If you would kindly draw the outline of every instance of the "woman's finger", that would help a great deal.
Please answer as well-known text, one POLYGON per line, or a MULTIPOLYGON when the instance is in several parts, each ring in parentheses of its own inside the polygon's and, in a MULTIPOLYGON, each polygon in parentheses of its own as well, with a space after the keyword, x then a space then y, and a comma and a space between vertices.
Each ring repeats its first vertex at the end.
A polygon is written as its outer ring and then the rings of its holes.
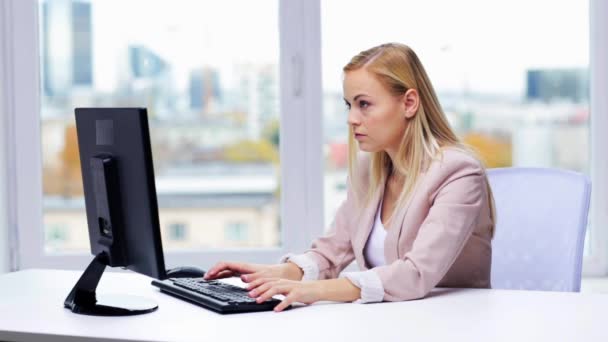
POLYGON ((244 282, 248 283, 260 278, 260 275, 259 275, 255 273, 250 273, 252 274, 245 274, 241 275, 241 280, 244 282))
POLYGON ((293 293, 293 292, 288 295, 277 305, 275 307, 273 310, 276 312, 279 312, 285 309, 294 302, 297 301, 296 297, 293 293))
POLYGON ((276 283, 277 283, 278 279, 274 278, 263 278, 258 280, 258 285, 253 289, 249 292, 252 298, 253 297, 257 297, 269 289, 276 283))
POLYGON ((219 262, 209 270, 206 272, 205 279, 215 278, 219 272, 226 270, 232 271, 233 276, 244 273, 251 273, 256 271, 257 269, 255 265, 243 263, 235 262, 219 262))
POLYGON ((214 279, 219 279, 232 277, 236 274, 231 270, 225 270, 221 271, 214 276, 214 279))
POLYGON ((253 273, 257 271, 258 271, 259 267, 258 265, 246 263, 238 262, 232 262, 228 264, 228 265, 230 269, 238 273, 246 274, 253 273))
POLYGON ((278 284, 276 283, 266 291, 259 296, 256 300, 259 304, 271 298, 275 295, 280 294, 287 294, 290 292, 291 288, 289 285, 285 284, 278 284))
MULTIPOLYGON (((282 280, 279 278, 260 278, 249 284, 248 285, 246 289, 252 294, 253 290, 257 291, 255 293, 259 295, 262 291, 259 287, 270 282, 276 282, 282 280)), ((256 296, 251 296, 254 297, 256 296)))
POLYGON ((205 275, 205 279, 208 279, 215 276, 218 273, 228 268, 228 263, 226 262, 219 262, 216 264, 207 271, 205 275))
POLYGON ((253 281, 248 284, 246 288, 249 292, 250 291, 255 289, 266 282, 275 280, 276 279, 266 278, 260 278, 258 279, 253 281))
POLYGON ((257 280, 265 278, 270 278, 268 272, 263 270, 264 271, 258 271, 253 273, 241 275, 241 280, 244 282, 249 283, 254 281, 257 280))

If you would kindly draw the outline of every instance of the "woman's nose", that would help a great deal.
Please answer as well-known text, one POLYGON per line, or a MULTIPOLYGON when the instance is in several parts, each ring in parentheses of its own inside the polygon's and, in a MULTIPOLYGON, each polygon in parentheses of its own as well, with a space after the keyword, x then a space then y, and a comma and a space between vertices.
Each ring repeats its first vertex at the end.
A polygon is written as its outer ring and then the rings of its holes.
POLYGON ((347 123, 350 125, 358 125, 360 124, 360 120, 359 116, 354 109, 350 109, 348 113, 347 123))

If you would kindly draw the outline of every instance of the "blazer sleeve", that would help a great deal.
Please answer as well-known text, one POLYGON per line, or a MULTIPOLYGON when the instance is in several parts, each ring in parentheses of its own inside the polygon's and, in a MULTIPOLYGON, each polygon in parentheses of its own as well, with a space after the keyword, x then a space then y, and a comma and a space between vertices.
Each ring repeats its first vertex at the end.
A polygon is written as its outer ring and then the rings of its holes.
POLYGON ((354 205, 354 201, 351 184, 347 181, 347 196, 340 206, 331 225, 327 234, 313 241, 311 248, 305 252, 305 255, 315 261, 318 267, 318 279, 325 279, 336 278, 342 270, 355 259, 351 241, 351 235, 349 229, 350 220, 347 213, 354 211, 350 207, 354 205))
POLYGON ((473 162, 459 163, 431 196, 432 202, 430 209, 419 230, 411 250, 402 258, 388 265, 377 267, 372 269, 380 278, 384 291, 384 301, 401 301, 421 298, 427 295, 441 280, 455 261, 473 232, 476 222, 481 211, 482 205, 487 205, 484 199, 485 189, 485 173, 479 164, 473 162))

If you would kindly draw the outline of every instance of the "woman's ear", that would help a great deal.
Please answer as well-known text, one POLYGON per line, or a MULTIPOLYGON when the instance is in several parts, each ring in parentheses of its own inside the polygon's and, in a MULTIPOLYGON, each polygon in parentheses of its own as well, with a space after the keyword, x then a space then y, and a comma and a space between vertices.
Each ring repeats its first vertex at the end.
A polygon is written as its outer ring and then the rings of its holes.
POLYGON ((418 110, 420 102, 420 98, 418 93, 416 89, 408 89, 404 95, 402 99, 404 108, 404 114, 406 119, 410 119, 414 117, 418 110))

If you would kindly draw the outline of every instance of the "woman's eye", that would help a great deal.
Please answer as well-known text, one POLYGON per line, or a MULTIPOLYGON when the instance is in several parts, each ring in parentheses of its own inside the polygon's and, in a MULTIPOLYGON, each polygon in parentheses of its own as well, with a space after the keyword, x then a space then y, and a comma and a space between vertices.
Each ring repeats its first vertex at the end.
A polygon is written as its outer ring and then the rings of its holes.
POLYGON ((359 106, 362 108, 367 108, 369 106, 369 102, 365 101, 360 101, 359 106))
POLYGON ((350 110, 351 106, 349 103, 345 103, 346 108, 349 110, 350 110))

